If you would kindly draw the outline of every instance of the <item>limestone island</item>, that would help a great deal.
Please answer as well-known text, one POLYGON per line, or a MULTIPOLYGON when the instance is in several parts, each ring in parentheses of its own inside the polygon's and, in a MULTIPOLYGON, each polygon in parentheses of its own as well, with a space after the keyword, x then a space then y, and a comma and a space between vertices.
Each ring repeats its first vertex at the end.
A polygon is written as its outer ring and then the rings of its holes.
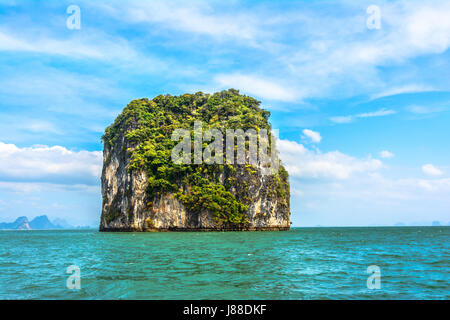
MULTIPOLYGON (((102 194, 103 198, 100 231, 257 231, 270 230, 275 231, 290 230, 290 194, 288 173, 277 158, 275 163, 262 164, 259 151, 256 162, 247 162, 252 158, 250 140, 246 134, 241 142, 245 149, 244 154, 246 162, 232 161, 225 156, 231 149, 233 160, 237 146, 227 150, 228 129, 244 132, 269 132, 268 136, 274 140, 268 119, 271 113, 260 108, 260 102, 233 89, 211 94, 199 93, 176 96, 160 95, 150 100, 145 98, 131 101, 106 130, 102 138, 104 145, 102 179, 102 194), (179 153, 184 163, 173 161, 174 150, 180 142, 180 138, 187 139, 185 146, 192 154, 179 153), (196 142, 194 126, 201 123, 200 143, 196 142), (173 136, 177 129, 184 129, 190 135, 173 136), (206 130, 212 131, 215 135, 206 137, 206 130), (263 170, 270 168, 270 175, 263 170), (217 136, 223 133, 223 140, 217 136), (211 163, 211 157, 217 161, 211 163)), ((275 144, 271 144, 269 153, 277 153, 275 144)), ((239 143, 240 138, 231 136, 233 142, 239 143)), ((257 141, 260 148, 263 141, 259 135, 257 141)))

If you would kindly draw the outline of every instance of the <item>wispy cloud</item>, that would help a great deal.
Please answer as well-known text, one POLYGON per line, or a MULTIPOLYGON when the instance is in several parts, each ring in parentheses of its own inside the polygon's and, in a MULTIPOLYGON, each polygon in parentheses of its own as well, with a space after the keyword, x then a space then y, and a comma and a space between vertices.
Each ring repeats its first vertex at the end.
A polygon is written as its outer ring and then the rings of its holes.
POLYGON ((31 122, 21 124, 21 127, 26 130, 35 133, 48 133, 60 135, 63 132, 52 123, 48 121, 35 120, 29 121, 31 122))
MULTIPOLYGON (((310 19, 302 21, 305 30, 313 30, 314 40, 306 41, 301 48, 288 47, 289 54, 280 58, 294 75, 289 76, 294 81, 303 85, 305 95, 310 97, 351 96, 356 92, 369 95, 372 99, 404 93, 427 92, 437 90, 423 78, 423 74, 411 75, 408 81, 414 84, 404 85, 405 80, 400 73, 393 73, 388 77, 380 77, 384 73, 379 69, 388 66, 403 66, 413 59, 423 56, 443 53, 450 47, 450 23, 446 16, 450 16, 450 4, 443 2, 433 2, 433 4, 412 1, 408 2, 383 3, 381 6, 383 27, 379 30, 372 32, 364 30, 365 12, 363 5, 353 7, 352 13, 354 18, 347 16, 327 18, 327 23, 323 23, 325 17, 314 13, 310 19), (361 8, 360 16, 355 8, 361 8), (342 28, 346 32, 339 32, 342 28)), ((449 89, 449 82, 444 79, 438 84, 445 90, 449 89)))
POLYGON ((76 37, 61 39, 53 38, 49 33, 44 30, 39 38, 31 35, 28 37, 24 36, 23 33, 17 34, 13 31, 0 30, 0 51, 25 52, 38 53, 52 55, 59 55, 77 59, 82 58, 104 59, 125 58, 131 58, 137 54, 128 46, 124 40, 120 41, 117 37, 114 42, 96 38, 94 39, 76 37))
MULTIPOLYGON (((289 12, 278 10, 277 6, 264 3, 245 4, 237 2, 220 5, 216 2, 196 1, 188 4, 178 1, 134 1, 125 3, 95 4, 104 15, 139 27, 145 26, 152 37, 156 33, 162 35, 169 46, 190 45, 209 51, 208 47, 227 42, 227 49, 224 53, 239 52, 240 59, 245 60, 227 74, 211 73, 205 82, 216 79, 241 84, 260 98, 284 101, 302 101, 309 98, 326 97, 348 97, 356 93, 365 94, 374 99, 390 95, 436 90, 421 77, 411 77, 409 85, 404 85, 405 81, 397 76, 381 77, 380 67, 404 65, 408 60, 425 55, 443 53, 450 45, 448 38, 450 28, 446 18, 450 13, 450 5, 440 2, 430 4, 417 1, 386 3, 381 4, 383 26, 380 30, 372 31, 366 28, 366 7, 362 4, 355 5, 344 1, 334 4, 343 14, 334 16, 315 10, 308 3, 301 2, 291 6, 289 12), (251 87, 246 79, 237 79, 239 74, 248 76, 248 70, 258 69, 258 75, 252 77, 259 81, 251 87), (271 95, 264 94, 262 81, 275 83, 271 95), (278 77, 282 82, 273 80, 273 70, 277 70, 278 77)), ((444 91, 448 83, 442 83, 444 91)), ((203 53, 207 58, 209 53, 203 53)))
POLYGON ((227 13, 221 11, 205 2, 196 2, 188 4, 177 1, 129 1, 126 7, 121 7, 120 11, 116 8, 113 12, 118 18, 125 19, 130 23, 140 23, 145 22, 158 25, 173 30, 185 33, 191 33, 212 36, 216 39, 220 39, 223 37, 229 37, 248 40, 254 38, 259 31, 257 25, 261 23, 256 15, 240 12, 227 13))
POLYGON ((384 109, 381 109, 373 112, 363 113, 358 114, 354 115, 340 116, 331 117, 330 120, 335 123, 349 123, 354 121, 359 118, 364 118, 381 117, 396 114, 396 111, 382 108, 384 109))
MULTIPOLYGON (((10 105, 40 106, 47 111, 57 112, 74 115, 76 114, 88 117, 96 116, 107 117, 112 117, 118 111, 111 108, 112 101, 116 101, 121 97, 131 95, 126 89, 120 88, 115 84, 113 80, 94 75, 88 75, 66 70, 61 70, 50 67, 40 66, 31 70, 27 70, 19 74, 8 68, 2 70, 11 75, 7 77, 0 77, 0 95, 2 103, 10 105), (109 106, 103 105, 99 102, 102 98, 104 102, 108 102, 109 106)), ((46 120, 35 120, 43 124, 46 120)))
POLYGON ((381 92, 372 95, 370 99, 376 99, 384 97, 402 94, 418 93, 436 91, 434 90, 437 90, 430 86, 424 85, 418 85, 412 84, 414 85, 409 85, 390 88, 381 92))
POLYGON ((412 106, 407 106, 405 109, 410 112, 414 114, 420 115, 424 115, 441 112, 446 111, 450 109, 449 107, 439 106, 428 106, 414 105, 410 105, 412 106))
MULTIPOLYGON (((202 62, 218 59, 226 60, 233 70, 228 71, 196 72, 192 78, 179 81, 181 86, 197 81, 200 72, 205 83, 227 86, 231 83, 244 86, 248 92, 261 98, 291 102, 320 97, 347 97, 355 94, 366 94, 373 99, 395 94, 430 91, 437 88, 418 75, 408 79, 409 85, 396 73, 384 78, 380 67, 393 66, 403 66, 411 59, 445 52, 450 45, 450 26, 447 18, 450 13, 450 4, 443 2, 424 3, 419 1, 386 3, 381 4, 383 26, 380 30, 371 31, 366 28, 366 7, 345 2, 333 4, 344 14, 332 16, 316 10, 310 4, 301 2, 291 6, 288 12, 267 3, 246 4, 235 2, 225 4, 216 2, 196 1, 188 4, 178 1, 143 1, 96 3, 81 1, 82 10, 94 10, 102 19, 96 27, 90 26, 89 33, 83 32, 62 36, 46 31, 40 37, 24 32, 18 33, 4 27, 0 29, 0 50, 32 52, 66 56, 74 59, 87 58, 97 60, 136 72, 150 73, 156 70, 167 73, 176 70, 201 70, 205 67, 188 61, 179 64, 180 68, 173 68, 175 60, 157 53, 153 48, 168 47, 198 55, 202 62), (113 27, 115 22, 120 23, 139 31, 141 38, 127 37, 113 27), (237 64, 232 57, 238 53, 241 61, 237 64), (249 75, 248 70, 258 70, 258 74, 249 75), (226 41, 226 49, 217 45, 226 41), (103 20, 106 28, 100 29, 103 20), (278 75, 274 80, 274 69, 278 75)), ((440 90, 450 89, 448 81, 441 81, 440 90)))
MULTIPOLYGON (((82 28, 79 32, 73 32, 69 34, 63 32, 64 28, 54 28, 44 27, 40 25, 31 25, 30 28, 24 28, 19 32, 13 27, 0 25, 0 52, 12 53, 16 52, 71 59, 75 62, 86 61, 100 63, 120 69, 125 69, 134 73, 153 72, 169 69, 169 63, 165 57, 158 57, 150 52, 144 50, 130 40, 117 33, 112 30, 104 30, 98 27, 90 27, 88 32, 84 32, 82 28)), ((55 18, 51 15, 49 19, 55 18)))
POLYGON ((30 195, 42 192, 60 192, 58 191, 75 192, 91 194, 96 196, 101 193, 101 189, 99 185, 73 184, 48 183, 44 182, 20 182, 4 181, 0 181, 0 189, 4 192, 16 193, 21 195, 26 194, 30 194, 30 195))

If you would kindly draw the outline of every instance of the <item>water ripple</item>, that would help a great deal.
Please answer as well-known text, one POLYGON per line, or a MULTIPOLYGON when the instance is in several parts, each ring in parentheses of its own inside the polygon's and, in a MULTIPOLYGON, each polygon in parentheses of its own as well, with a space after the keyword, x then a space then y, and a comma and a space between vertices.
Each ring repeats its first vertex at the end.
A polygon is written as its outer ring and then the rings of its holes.
POLYGON ((99 233, 95 231, 58 231, 0 232, 0 299, 288 299, 446 299, 450 297, 449 289, 450 227, 418 227, 414 228, 296 228, 287 232, 167 233, 99 233), (74 264, 81 268, 82 289, 77 292, 66 289, 66 267, 74 264), (366 286, 367 277, 366 270, 369 265, 378 265, 381 269, 382 289, 369 291, 366 286))

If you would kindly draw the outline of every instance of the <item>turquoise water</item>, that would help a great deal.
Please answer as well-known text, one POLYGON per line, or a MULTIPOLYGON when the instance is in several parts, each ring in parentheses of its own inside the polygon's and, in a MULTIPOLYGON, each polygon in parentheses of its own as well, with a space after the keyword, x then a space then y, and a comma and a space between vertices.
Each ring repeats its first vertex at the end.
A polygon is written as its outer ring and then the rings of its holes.
POLYGON ((92 230, 78 231, 0 231, 0 299, 7 299, 365 299, 449 299, 450 227, 383 227, 379 228, 296 228, 286 232, 171 233, 101 233, 92 230), (66 270, 69 265, 78 265, 81 270, 81 291, 66 289, 66 270), (366 270, 369 265, 378 265, 381 270, 381 290, 368 290, 366 284, 367 277, 366 270))

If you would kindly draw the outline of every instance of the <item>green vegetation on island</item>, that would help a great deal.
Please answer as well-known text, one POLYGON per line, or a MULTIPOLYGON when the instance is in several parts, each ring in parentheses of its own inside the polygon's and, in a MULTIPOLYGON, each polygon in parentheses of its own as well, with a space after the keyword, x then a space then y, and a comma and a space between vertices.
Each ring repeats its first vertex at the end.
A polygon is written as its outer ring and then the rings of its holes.
MULTIPOLYGON (((117 144, 117 140, 125 136, 128 156, 130 160, 129 170, 144 170, 148 177, 147 193, 150 200, 148 204, 149 209, 153 205, 152 201, 162 193, 172 192, 191 212, 209 211, 217 224, 225 226, 241 226, 248 223, 246 214, 250 199, 245 193, 239 194, 231 192, 231 188, 236 184, 236 168, 241 165, 250 173, 257 174, 257 169, 250 165, 222 164, 175 164, 171 158, 171 151, 178 142, 171 139, 172 133, 177 129, 193 130, 195 121, 201 121, 203 131, 210 129, 218 129, 225 135, 225 129, 257 130, 264 129, 271 130, 268 120, 270 113, 260 108, 260 102, 250 97, 240 94, 237 90, 232 89, 209 95, 201 92, 176 96, 160 95, 151 100, 145 98, 132 101, 106 130, 103 139, 105 146, 111 147, 117 144), (226 177, 224 184, 220 179, 221 175, 226 177)), ((281 164, 278 170, 272 177, 277 196, 282 197, 289 193, 288 174, 281 164)), ((114 220, 117 212, 110 212, 110 219, 114 220)), ((209 144, 203 141, 203 149, 209 144)), ((243 184, 251 182, 240 181, 243 184)))

